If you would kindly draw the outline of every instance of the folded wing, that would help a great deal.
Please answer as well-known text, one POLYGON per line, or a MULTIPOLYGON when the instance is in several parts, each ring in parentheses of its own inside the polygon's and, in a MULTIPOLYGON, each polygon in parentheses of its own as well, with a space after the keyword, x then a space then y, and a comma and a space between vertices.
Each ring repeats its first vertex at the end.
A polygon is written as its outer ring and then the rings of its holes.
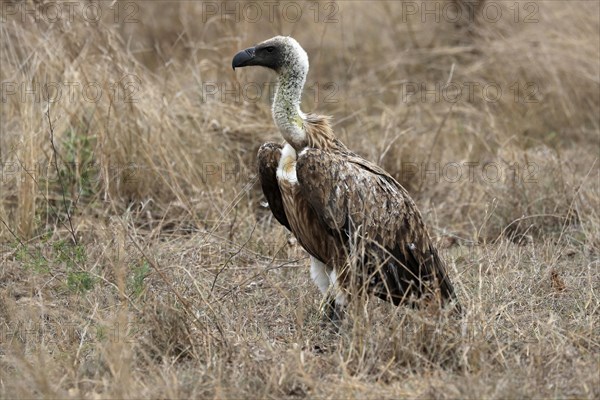
POLYGON ((263 192, 268 202, 270 208, 275 218, 284 226, 291 231, 290 225, 284 210, 283 202, 276 176, 276 171, 280 160, 282 145, 274 143, 265 143, 260 147, 258 154, 258 164, 259 178, 263 192))
POLYGON ((398 304, 411 301, 424 295, 436 295, 440 300, 454 298, 454 290, 447 275, 445 266, 433 245, 416 206, 404 188, 380 167, 350 152, 333 152, 310 148, 302 151, 299 155, 296 168, 300 189, 319 218, 346 249, 346 253, 355 255, 354 265, 348 265, 348 276, 361 274, 360 283, 367 286, 378 296, 398 304))

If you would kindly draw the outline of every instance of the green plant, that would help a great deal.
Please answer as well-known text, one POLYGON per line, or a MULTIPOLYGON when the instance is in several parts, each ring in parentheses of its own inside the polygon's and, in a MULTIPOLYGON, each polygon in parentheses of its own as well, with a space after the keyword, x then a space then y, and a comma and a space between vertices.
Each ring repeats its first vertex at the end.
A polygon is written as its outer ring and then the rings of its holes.
POLYGON ((45 273, 49 272, 48 260, 44 257, 43 253, 40 248, 36 247, 31 248, 26 245, 18 242, 14 244, 15 250, 15 259, 22 264, 25 269, 31 270, 37 273, 45 273))
POLYGON ((141 296, 145 288, 144 279, 149 275, 150 271, 150 266, 146 260, 143 261, 132 267, 134 273, 130 279, 130 289, 133 294, 137 297, 141 296))
POLYGON ((87 259, 86 247, 81 244, 74 245, 64 240, 58 240, 52 244, 54 255, 54 262, 66 265, 67 277, 67 287, 72 291, 82 293, 92 289, 95 282, 93 277, 88 271, 84 270, 87 259))

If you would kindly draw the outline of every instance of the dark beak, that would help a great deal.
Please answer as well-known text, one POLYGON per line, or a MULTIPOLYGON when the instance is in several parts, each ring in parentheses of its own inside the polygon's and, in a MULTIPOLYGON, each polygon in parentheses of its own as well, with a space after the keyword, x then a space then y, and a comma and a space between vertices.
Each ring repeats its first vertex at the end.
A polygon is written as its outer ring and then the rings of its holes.
POLYGON ((232 66, 235 71, 235 67, 243 67, 253 65, 252 62, 255 56, 255 47, 250 48, 246 49, 239 52, 235 55, 232 61, 232 66))

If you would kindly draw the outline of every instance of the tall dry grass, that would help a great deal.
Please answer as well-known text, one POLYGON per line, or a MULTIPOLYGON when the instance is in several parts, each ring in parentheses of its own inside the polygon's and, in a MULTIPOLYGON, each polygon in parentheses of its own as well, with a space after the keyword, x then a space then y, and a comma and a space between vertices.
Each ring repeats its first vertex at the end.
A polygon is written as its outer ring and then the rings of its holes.
POLYGON ((423 18, 422 2, 298 2, 269 19, 265 4, 257 3, 264 15, 259 22, 212 12, 245 6, 237 2, 78 2, 78 11, 98 3, 103 14, 98 24, 78 12, 50 23, 50 1, 3 2, 2 7, 0 179, 0 392, 3 397, 344 397, 392 398, 405 397, 499 398, 516 397, 598 397, 599 311, 599 127, 600 85, 598 4, 591 2, 498 2, 476 21, 450 22, 446 2, 438 2, 440 22, 423 18), (230 71, 234 52, 276 34, 293 34, 306 49, 312 62, 303 108, 333 115, 336 133, 355 151, 382 165, 411 191, 439 244, 466 312, 463 321, 392 306, 372 299, 351 309, 339 335, 320 326, 320 297, 308 278, 306 255, 270 215, 254 179, 255 151, 263 141, 280 139, 270 117, 268 89, 257 98, 253 89, 268 87, 274 76, 262 70, 230 71), (295 6, 303 7, 302 17, 296 20, 295 6), (501 10, 503 17, 494 23, 494 10, 501 10))

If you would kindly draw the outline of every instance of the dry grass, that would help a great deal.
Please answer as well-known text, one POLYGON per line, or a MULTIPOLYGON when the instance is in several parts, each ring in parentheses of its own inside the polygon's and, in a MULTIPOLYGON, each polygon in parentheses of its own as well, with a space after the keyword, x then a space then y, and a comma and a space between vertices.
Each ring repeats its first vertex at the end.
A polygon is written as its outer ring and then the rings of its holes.
POLYGON ((270 23, 264 4, 261 23, 203 14, 207 6, 221 8, 225 3, 177 2, 102 3, 102 23, 86 21, 80 12, 89 2, 80 2, 70 23, 65 15, 52 25, 45 20, 44 1, 3 2, 1 70, 0 157, 0 397, 64 397, 365 398, 434 397, 439 398, 600 397, 599 148, 600 69, 598 3, 557 1, 521 2, 516 22, 513 2, 492 2, 503 10, 503 18, 496 23, 480 18, 475 25, 421 21, 422 3, 416 1, 417 13, 406 18, 407 2, 360 2, 320 3, 317 23, 313 2, 294 2, 305 10, 298 24, 285 20, 280 11, 270 23), (320 295, 309 281, 306 256, 261 205, 262 197, 253 179, 256 148, 266 140, 280 140, 270 117, 268 94, 255 101, 225 97, 224 88, 272 81, 272 76, 261 70, 230 71, 231 57, 237 50, 279 33, 294 35, 306 48, 312 61, 309 82, 304 108, 334 115, 336 132, 349 146, 393 173, 412 192, 443 252, 467 315, 462 321, 389 305, 372 299, 352 309, 339 336, 320 326, 320 295), (61 82, 63 96, 49 104, 20 88, 61 82), (441 99, 421 91, 409 96, 421 84, 434 89, 437 82, 441 99), (96 92, 82 92, 88 82, 103 90, 97 101, 89 101, 96 92), (449 102, 456 84, 464 89, 459 102, 449 102), (492 85, 502 88, 502 95, 482 90, 492 85), (73 99, 67 97, 67 82, 73 82, 73 99), (538 22, 523 21, 533 9, 538 22), (23 13, 37 5, 40 15, 23 13), (338 22, 324 23, 329 11, 338 22))

